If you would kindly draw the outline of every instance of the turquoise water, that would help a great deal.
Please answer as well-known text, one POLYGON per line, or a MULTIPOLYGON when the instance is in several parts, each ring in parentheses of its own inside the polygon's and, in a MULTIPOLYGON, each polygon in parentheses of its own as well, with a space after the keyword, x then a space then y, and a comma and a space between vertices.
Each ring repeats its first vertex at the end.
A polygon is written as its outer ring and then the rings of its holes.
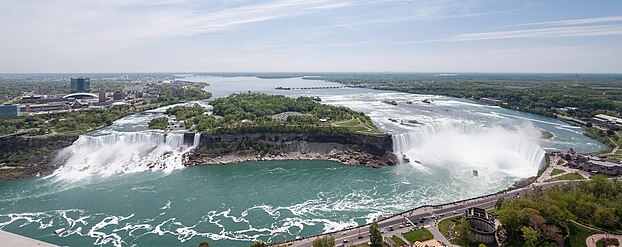
POLYGON ((467 186, 455 187, 451 185, 454 178, 448 177, 444 169, 430 169, 422 171, 412 166, 401 166, 378 169, 344 166, 338 163, 323 161, 284 161, 280 162, 258 162, 216 166, 189 167, 166 174, 162 172, 149 172, 121 175, 106 179, 93 179, 70 183, 48 179, 23 180, 0 183, 0 211, 17 213, 0 215, 0 223, 4 230, 15 232, 57 244, 76 246, 99 244, 113 245, 164 246, 179 245, 196 246, 202 238, 220 246, 241 246, 250 239, 258 238, 267 241, 277 241, 298 236, 305 236, 363 223, 371 217, 402 211, 425 203, 433 204, 495 192, 510 185, 505 178, 492 184, 475 179, 467 186), (59 228, 69 228, 66 232, 57 237, 52 232, 59 228), (438 183, 439 178, 444 181, 443 186, 438 183))
POLYGON ((298 78, 265 80, 249 77, 206 77, 198 76, 185 79, 211 82, 211 86, 205 89, 222 98, 232 92, 256 91, 292 95, 320 96, 323 103, 347 106, 367 113, 381 129, 393 134, 396 153, 407 156, 413 162, 385 168, 350 167, 328 161, 295 161, 253 162, 220 166, 182 167, 178 159, 188 147, 180 144, 179 135, 145 131, 146 122, 159 114, 139 114, 116 121, 112 126, 83 137, 63 153, 72 159, 52 177, 0 182, 0 228, 53 243, 74 246, 96 245, 113 246, 197 246, 203 239, 215 246, 243 246, 256 239, 273 242, 307 236, 361 224, 381 215, 388 215, 426 204, 438 204, 495 192, 507 188, 518 179, 534 175, 541 164, 544 150, 563 150, 573 147, 582 153, 601 150, 603 145, 582 135, 582 129, 554 119, 500 108, 480 105, 463 99, 362 89, 291 91, 273 90, 278 86, 336 85, 328 82, 308 81, 298 78), (417 120, 423 125, 407 126, 388 119, 417 120), (540 138, 540 130, 550 131, 555 137, 545 140, 540 138), (401 102, 398 106, 383 104, 381 100, 395 100, 401 102), (435 99, 433 104, 420 103, 425 98, 435 99), (62 228, 67 229, 58 236, 52 231, 62 228), (473 168, 479 170, 479 177, 471 176, 473 168), (159 164, 154 168, 148 168, 153 162, 159 164))

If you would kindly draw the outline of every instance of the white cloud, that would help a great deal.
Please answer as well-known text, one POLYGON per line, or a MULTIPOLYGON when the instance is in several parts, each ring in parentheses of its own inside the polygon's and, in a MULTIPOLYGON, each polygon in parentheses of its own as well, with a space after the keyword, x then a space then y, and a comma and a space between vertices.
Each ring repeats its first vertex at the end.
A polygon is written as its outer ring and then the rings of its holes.
POLYGON ((618 35, 622 34, 622 26, 617 25, 613 26, 604 25, 602 26, 587 26, 565 27, 548 28, 528 29, 505 31, 492 32, 470 33, 456 35, 446 40, 447 41, 466 41, 489 40, 506 39, 529 38, 548 38, 571 37, 618 35))
POLYGON ((516 26, 524 26, 545 25, 554 26, 573 25, 590 24, 597 23, 614 22, 618 22, 622 21, 622 16, 610 16, 608 17, 585 18, 578 19, 564 20, 557 21, 539 22, 530 23, 515 25, 516 26))

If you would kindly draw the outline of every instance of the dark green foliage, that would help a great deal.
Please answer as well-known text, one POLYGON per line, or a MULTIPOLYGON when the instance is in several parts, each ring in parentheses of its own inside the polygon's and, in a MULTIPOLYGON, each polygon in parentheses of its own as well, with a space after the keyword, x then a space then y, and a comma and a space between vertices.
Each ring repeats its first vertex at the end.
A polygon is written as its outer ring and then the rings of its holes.
POLYGON ((176 106, 169 108, 166 110, 166 114, 175 116, 177 120, 181 121, 187 119, 201 115, 205 112, 205 108, 199 105, 199 104, 195 104, 192 106, 176 106))
POLYGON ((383 243, 384 244, 382 236, 378 226, 378 224, 375 220, 369 227, 370 241, 371 242, 370 247, 383 247, 383 243))
POLYGON ((233 94, 225 98, 220 98, 209 102, 213 107, 213 114, 223 118, 217 118, 202 114, 199 106, 189 107, 176 107, 169 109, 168 113, 175 114, 180 121, 193 116, 191 124, 186 120, 186 127, 202 133, 231 134, 242 133, 345 133, 364 132, 381 133, 374 125, 369 117, 362 113, 354 111, 348 108, 321 104, 309 97, 292 98, 281 95, 269 95, 258 93, 243 93, 239 94, 233 94), (272 116, 283 112, 295 112, 299 115, 293 114, 282 120, 272 118, 272 116), (350 122, 355 124, 341 126, 339 122, 350 122), (323 118, 328 118, 328 121, 319 121, 323 118))
POLYGON ((168 127, 168 118, 166 117, 159 117, 151 120, 148 124, 149 128, 152 129, 157 129, 166 130, 168 127))
POLYGON ((622 183, 616 180, 607 180, 599 176, 594 176, 593 181, 550 188, 544 191, 537 189, 524 198, 508 200, 503 202, 498 213, 502 226, 502 232, 505 238, 505 243, 509 245, 522 245, 533 240, 533 234, 524 228, 528 227, 536 231, 538 236, 535 245, 540 246, 548 242, 555 243, 561 246, 570 233, 570 225, 567 219, 572 219, 582 223, 602 228, 614 232, 619 232, 622 227, 622 203, 622 183), (525 239, 526 235, 530 239, 525 239))
POLYGON ((312 246, 315 247, 334 247, 336 246, 334 237, 332 236, 322 236, 324 237, 319 237, 315 239, 312 243, 312 246))
POLYGON ((464 246, 471 246, 474 242, 474 241, 470 224, 469 225, 468 221, 464 218, 460 220, 460 224, 457 225, 459 234, 458 239, 461 245, 464 246))
POLYGON ((28 130, 39 129, 30 133, 30 135, 40 135, 53 132, 58 133, 72 132, 79 133, 83 133, 94 129, 112 124, 113 121, 136 112, 136 111, 149 109, 154 107, 147 106, 140 108, 122 108, 100 109, 84 111, 79 111, 45 114, 32 116, 24 115, 19 117, 9 118, 0 118, 0 135, 12 133, 18 130, 28 130))

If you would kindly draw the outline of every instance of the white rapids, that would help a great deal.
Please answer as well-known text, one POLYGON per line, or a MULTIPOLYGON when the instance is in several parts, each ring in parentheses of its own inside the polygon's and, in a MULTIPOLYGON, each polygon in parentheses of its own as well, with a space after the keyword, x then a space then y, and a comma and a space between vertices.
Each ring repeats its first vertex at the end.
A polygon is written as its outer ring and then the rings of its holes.
POLYGON ((508 129, 500 127, 483 127, 471 124, 447 123, 449 124, 435 124, 427 125, 410 132, 399 134, 393 136, 394 150, 396 154, 403 162, 406 157, 414 165, 426 165, 445 166, 454 171, 462 171, 482 170, 492 172, 500 172, 519 177, 527 177, 535 174, 542 164, 545 154, 539 143, 541 134, 540 130, 529 124, 525 124, 512 129, 508 129))
POLYGON ((200 134, 195 134, 192 146, 184 145, 184 133, 167 133, 156 131, 141 131, 137 132, 119 132, 98 136, 83 135, 70 146, 60 152, 58 159, 66 159, 65 165, 53 173, 57 178, 71 180, 75 180, 94 175, 108 176, 114 174, 138 172, 148 170, 161 170, 167 172, 183 167, 183 154, 191 150, 194 146, 198 145, 200 134))

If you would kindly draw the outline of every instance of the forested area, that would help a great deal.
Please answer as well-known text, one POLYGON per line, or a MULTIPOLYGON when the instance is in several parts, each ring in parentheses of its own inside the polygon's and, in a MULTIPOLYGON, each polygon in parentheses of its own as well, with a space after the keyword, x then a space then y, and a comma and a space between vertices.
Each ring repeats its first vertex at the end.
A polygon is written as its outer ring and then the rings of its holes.
POLYGON ((239 94, 233 94, 225 98, 216 99, 210 102, 213 107, 213 115, 203 115, 203 107, 198 105, 190 106, 177 106, 167 110, 167 114, 176 116, 176 120, 183 121, 186 128, 203 133, 246 133, 257 132, 300 133, 335 133, 352 132, 377 134, 381 132, 377 129, 368 116, 363 113, 354 111, 348 108, 321 104, 308 97, 292 98, 280 95, 269 95, 258 93, 243 93, 239 94), (290 113, 278 118, 272 117, 280 113, 290 113))
POLYGON ((383 90, 393 90, 411 93, 440 95, 477 100, 481 98, 495 98, 503 101, 502 107, 534 113, 547 116, 554 116, 554 113, 572 116, 578 118, 588 118, 598 114, 606 114, 622 118, 622 79, 617 75, 581 75, 578 80, 579 84, 575 85, 577 79, 574 75, 500 74, 471 74, 448 76, 441 76, 429 74, 366 74, 352 75, 345 74, 305 78, 338 82, 343 84, 383 90), (562 110, 551 109, 564 107, 577 108, 579 109, 562 110))
POLYGON ((569 236, 573 234, 577 225, 569 220, 600 228, 608 232, 620 234, 622 229, 622 183, 617 180, 608 180, 597 174, 591 181, 554 187, 544 190, 536 189, 523 198, 500 201, 497 206, 498 219, 502 224, 500 231, 504 244, 508 246, 559 246, 570 241, 569 236))
POLYGON ((125 108, 117 107, 109 109, 98 109, 44 114, 29 116, 31 115, 24 115, 19 117, 9 118, 0 118, 0 135, 13 133, 20 130, 30 131, 29 135, 40 135, 52 133, 64 133, 68 132, 77 133, 83 133, 96 128, 109 125, 114 121, 130 114, 139 111, 155 108, 155 106, 146 106, 139 108, 125 108))

